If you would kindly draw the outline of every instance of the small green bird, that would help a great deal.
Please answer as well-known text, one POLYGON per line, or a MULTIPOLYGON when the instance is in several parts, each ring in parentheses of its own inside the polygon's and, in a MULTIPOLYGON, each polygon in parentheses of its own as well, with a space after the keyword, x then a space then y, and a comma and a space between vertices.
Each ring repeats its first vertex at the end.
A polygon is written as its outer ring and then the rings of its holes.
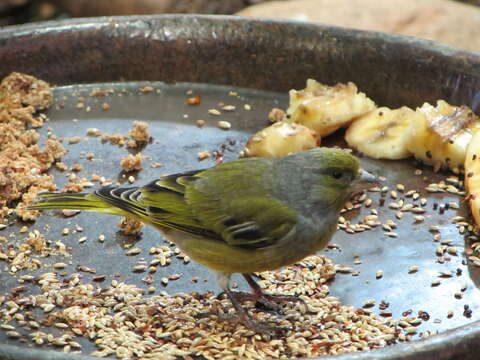
POLYGON ((257 332, 270 332, 271 329, 253 320, 241 306, 240 301, 246 297, 260 302, 274 309, 276 302, 298 300, 294 297, 265 294, 252 277, 252 273, 275 269, 295 263, 325 247, 335 231, 340 210, 351 195, 359 181, 376 181, 374 176, 360 169, 358 159, 343 150, 330 148, 320 148, 292 154, 282 158, 245 158, 221 164, 207 170, 193 171, 165 176, 142 187, 104 187, 90 194, 52 193, 41 193, 30 209, 35 210, 58 209, 76 209, 130 217, 154 226, 191 258, 216 272, 218 283, 230 299, 239 316, 241 322, 257 332), (242 273, 253 291, 251 295, 232 291, 229 286, 230 277, 234 273, 242 273))

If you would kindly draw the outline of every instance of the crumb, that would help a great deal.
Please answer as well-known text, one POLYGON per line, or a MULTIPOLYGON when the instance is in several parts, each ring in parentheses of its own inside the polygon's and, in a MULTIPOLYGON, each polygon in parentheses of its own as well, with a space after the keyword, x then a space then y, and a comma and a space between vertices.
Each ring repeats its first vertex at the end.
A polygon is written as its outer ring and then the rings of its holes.
POLYGON ((131 139, 127 141, 127 148, 137 148, 139 144, 135 141, 135 140, 131 139))
POLYGON ((102 141, 105 142, 110 142, 119 146, 124 146, 127 138, 127 136, 120 134, 106 134, 102 135, 102 141))
POLYGON ((74 164, 71 169, 72 171, 79 172, 83 169, 82 165, 77 163, 78 164, 74 164))
POLYGON ((147 86, 143 87, 139 89, 141 91, 139 92, 145 93, 149 93, 154 91, 154 88, 150 86, 147 86))
POLYGON ((131 218, 125 217, 124 216, 117 224, 118 227, 127 235, 136 235, 140 233, 144 225, 143 223, 131 218))
POLYGON ((272 123, 283 121, 286 117, 286 114, 284 110, 277 108, 271 108, 273 109, 269 112, 268 117, 269 121, 272 123))
POLYGON ((211 155, 206 149, 205 151, 199 152, 197 156, 199 161, 205 160, 206 159, 210 157, 211 155))
POLYGON ((75 193, 80 192, 82 191, 89 182, 86 178, 78 178, 75 176, 69 178, 69 180, 65 185, 62 190, 62 191, 75 193))
POLYGON ((140 143, 147 143, 150 139, 149 128, 149 124, 145 122, 139 121, 134 121, 133 127, 132 128, 129 133, 129 137, 133 140, 134 140, 140 143))
POLYGON ((66 171, 68 169, 67 165, 62 162, 56 162, 55 165, 56 168, 61 171, 66 171))
POLYGON ((200 104, 202 99, 201 95, 196 95, 196 96, 188 98, 186 101, 186 104, 189 105, 196 105, 200 104))
POLYGON ((141 170, 142 168, 142 161, 144 160, 144 156, 140 153, 134 155, 131 154, 125 157, 121 160, 121 166, 124 170, 128 172, 128 171, 141 170))
POLYGON ((110 89, 102 90, 96 89, 91 91, 89 94, 90 97, 101 97, 109 95, 114 93, 114 89, 112 88, 108 88, 110 89))

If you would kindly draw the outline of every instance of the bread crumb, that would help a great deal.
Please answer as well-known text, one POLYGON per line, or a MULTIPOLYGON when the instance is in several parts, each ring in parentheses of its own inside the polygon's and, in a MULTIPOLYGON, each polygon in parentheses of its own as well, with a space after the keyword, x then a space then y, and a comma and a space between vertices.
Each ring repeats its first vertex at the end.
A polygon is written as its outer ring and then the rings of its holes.
POLYGON ((70 177, 68 182, 65 185, 62 190, 62 191, 66 192, 70 192, 74 193, 81 192, 89 182, 86 178, 79 178, 75 176, 71 176, 73 177, 70 177))
POLYGON ((73 165, 71 169, 72 171, 76 172, 80 172, 83 168, 81 164, 76 163, 76 164, 73 165))
POLYGON ((68 169, 67 165, 62 162, 56 162, 55 165, 56 168, 61 171, 66 171, 68 169))
POLYGON ((273 109, 269 112, 268 117, 269 121, 272 123, 283 121, 286 117, 286 115, 285 111, 279 108, 271 108, 273 109))
POLYGON ((140 233, 144 225, 143 223, 134 219, 126 217, 123 217, 117 224, 118 227, 127 235, 136 235, 140 233))
POLYGON ((154 88, 150 86, 147 86, 143 87, 139 89, 141 91, 139 92, 146 93, 153 92, 154 90, 154 88))
POLYGON ((189 105, 196 105, 200 104, 202 99, 201 95, 196 95, 196 96, 188 98, 187 97, 186 104, 189 105))
POLYGON ((102 141, 105 142, 110 142, 119 146, 124 146, 127 138, 127 136, 120 134, 106 134, 102 135, 102 141))
POLYGON ((142 161, 143 161, 145 157, 140 153, 136 154, 137 155, 130 154, 122 159, 120 164, 123 169, 128 172, 131 171, 137 170, 141 170, 142 168, 142 161))
POLYGON ((206 159, 210 157, 211 156, 209 152, 210 151, 204 150, 206 151, 199 152, 197 155, 199 161, 201 161, 206 159))
POLYGON ((147 143, 150 139, 149 128, 149 124, 145 122, 141 121, 134 121, 133 127, 132 128, 129 133, 129 137, 134 140, 141 143, 147 143))

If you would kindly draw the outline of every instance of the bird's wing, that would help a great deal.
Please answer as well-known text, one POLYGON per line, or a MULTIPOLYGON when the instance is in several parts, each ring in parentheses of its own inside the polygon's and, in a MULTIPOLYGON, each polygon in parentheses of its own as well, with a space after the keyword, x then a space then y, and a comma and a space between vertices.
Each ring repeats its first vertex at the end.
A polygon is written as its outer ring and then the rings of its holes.
POLYGON ((272 195, 273 188, 272 183, 273 179, 270 160, 256 158, 230 162, 197 174, 182 180, 186 187, 185 196, 193 217, 206 228, 219 235, 225 241, 231 245, 249 248, 257 248, 271 245, 291 231, 297 221, 297 213, 272 195))
POLYGON ((271 195, 271 185, 272 177, 267 165, 261 161, 251 168, 236 161, 204 171, 194 171, 162 177, 141 188, 121 189, 111 189, 107 191, 97 192, 97 196, 104 194, 103 200, 152 224, 226 242, 231 245, 247 248, 257 248, 271 245, 291 231, 297 220, 296 212, 271 195), (267 167, 259 170, 258 166, 267 167))
POLYGON ((138 189, 139 195, 135 201, 144 208, 149 223, 156 225, 189 233, 196 235, 207 236, 211 238, 216 238, 220 240, 220 236, 209 229, 206 229, 201 222, 193 216, 185 197, 186 186, 185 185, 197 177, 195 176, 203 171, 199 170, 165 176, 159 179, 154 181, 143 187, 138 189))

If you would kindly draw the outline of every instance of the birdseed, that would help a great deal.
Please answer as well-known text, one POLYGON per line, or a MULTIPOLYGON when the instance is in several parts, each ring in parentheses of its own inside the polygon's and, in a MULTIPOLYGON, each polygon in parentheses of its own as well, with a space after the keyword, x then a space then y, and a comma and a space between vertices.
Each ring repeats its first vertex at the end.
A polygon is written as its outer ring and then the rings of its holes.
MULTIPOLYGON (((118 358, 150 359, 155 358, 169 359, 195 357, 233 359, 311 357, 371 349, 394 343, 401 335, 394 322, 341 304, 339 300, 328 295, 329 291, 326 282, 335 275, 335 267, 330 260, 322 256, 311 256, 297 264, 278 271, 260 273, 260 285, 268 292, 301 296, 305 303, 284 303, 281 317, 256 309, 251 301, 243 304, 257 321, 268 321, 287 330, 282 336, 267 336, 256 334, 241 324, 233 323, 217 318, 234 313, 229 300, 224 296, 218 297, 210 292, 205 294, 145 295, 157 291, 152 285, 145 290, 114 280, 100 291, 91 284, 82 282, 78 276, 73 276, 65 284, 56 273, 44 273, 40 277, 43 281, 36 284, 42 292, 33 298, 43 299, 44 303, 35 302, 30 306, 42 308, 45 314, 44 320, 34 320, 33 330, 26 339, 38 345, 60 347, 74 353, 81 353, 81 344, 74 341, 70 334, 91 339, 97 348, 91 355, 102 357, 112 355, 118 358), (62 335, 54 334, 50 327, 66 332, 62 335), (210 316, 197 316, 208 311, 214 311, 210 316), (37 325, 41 322, 44 327, 39 331, 37 325)), ((13 301, 8 301, 10 307, 3 305, 0 309, 0 315, 5 322, 1 327, 11 339, 23 336, 8 322, 14 317, 7 311, 12 306, 20 311, 27 311, 26 305, 18 305, 13 301)), ((160 247, 150 251, 155 256, 166 253, 167 247, 160 247)), ((160 282, 166 282, 179 278, 181 274, 173 274, 168 278, 162 278, 160 282)), ((368 299, 366 304, 375 304, 375 299, 368 299)))
POLYGON ((220 129, 224 130, 228 130, 232 127, 231 126, 230 122, 226 121, 219 121, 217 124, 220 129))

